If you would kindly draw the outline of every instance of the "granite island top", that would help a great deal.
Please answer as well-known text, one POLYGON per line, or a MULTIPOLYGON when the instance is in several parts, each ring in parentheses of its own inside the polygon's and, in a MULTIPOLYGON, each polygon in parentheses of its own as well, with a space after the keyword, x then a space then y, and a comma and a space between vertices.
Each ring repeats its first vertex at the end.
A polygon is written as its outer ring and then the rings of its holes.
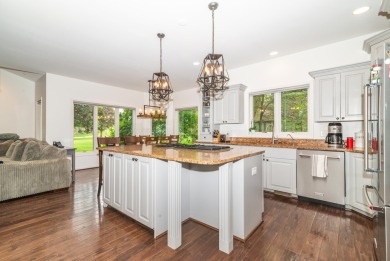
POLYGON ((213 165, 222 164, 239 160, 245 158, 264 153, 264 150, 255 147, 251 148, 233 148, 214 151, 198 150, 182 149, 158 147, 155 145, 122 145, 118 146, 99 147, 98 150, 116 153, 129 154, 131 155, 147 157, 173 161, 191 163, 205 165, 213 165))

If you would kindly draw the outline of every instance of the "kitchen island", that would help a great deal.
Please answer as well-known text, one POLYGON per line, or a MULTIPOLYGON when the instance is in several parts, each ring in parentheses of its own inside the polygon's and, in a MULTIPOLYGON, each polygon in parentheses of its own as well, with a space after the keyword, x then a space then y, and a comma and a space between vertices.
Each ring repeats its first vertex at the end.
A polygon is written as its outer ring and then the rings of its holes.
POLYGON ((243 240, 247 239, 251 234, 262 222, 263 205, 262 174, 262 155, 263 151, 257 148, 238 148, 215 151, 179 149, 159 147, 155 145, 127 145, 121 146, 98 148, 103 160, 100 166, 104 181, 103 196, 104 202, 154 230, 155 237, 168 231, 168 246, 176 250, 181 244, 181 230, 182 222, 189 219, 197 221, 219 230, 219 249, 227 254, 233 250, 233 236, 243 240))

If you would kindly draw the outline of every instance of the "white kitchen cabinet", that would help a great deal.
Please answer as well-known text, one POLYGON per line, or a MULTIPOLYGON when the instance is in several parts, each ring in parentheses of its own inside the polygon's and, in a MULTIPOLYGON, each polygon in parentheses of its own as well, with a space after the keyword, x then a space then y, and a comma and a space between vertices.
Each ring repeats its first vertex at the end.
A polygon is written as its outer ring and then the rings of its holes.
POLYGON ((228 90, 224 91, 223 96, 219 99, 216 98, 214 101, 214 124, 236 124, 244 122, 244 92, 247 86, 240 84, 238 85, 229 86, 228 90))
MULTIPOLYGON (((364 193, 363 185, 375 185, 376 181, 373 173, 367 172, 364 171, 364 155, 361 153, 346 153, 346 207, 354 210, 368 216, 373 217, 374 211, 370 210, 368 202, 364 193)), ((370 198, 375 198, 372 191, 368 191, 370 198)))
POLYGON ((103 152, 103 172, 105 173, 103 182, 104 186, 104 193, 103 198, 104 202, 119 210, 123 209, 122 208, 122 168, 122 154, 114 153, 109 153, 103 152))
POLYGON ((105 203, 113 207, 146 226, 153 228, 153 184, 152 159, 149 158, 117 153, 111 153, 103 152, 103 168, 104 182, 103 199, 105 203))
POLYGON ((263 155, 263 187, 267 190, 275 191, 279 191, 287 193, 296 194, 296 149, 279 148, 261 147, 265 152, 263 155))
POLYGON ((315 79, 314 82, 315 116, 315 121, 354 121, 363 120, 363 86, 369 82, 369 62, 334 68, 308 73, 315 79))
POLYGON ((153 228, 153 205, 152 182, 151 159, 149 158, 130 155, 124 155, 124 166, 123 173, 124 187, 123 191, 124 203, 123 212, 139 222, 149 227, 153 228))
POLYGON ((296 160, 286 159, 271 158, 265 157, 263 160, 265 172, 267 185, 265 186, 269 189, 275 190, 287 193, 296 194, 296 160))

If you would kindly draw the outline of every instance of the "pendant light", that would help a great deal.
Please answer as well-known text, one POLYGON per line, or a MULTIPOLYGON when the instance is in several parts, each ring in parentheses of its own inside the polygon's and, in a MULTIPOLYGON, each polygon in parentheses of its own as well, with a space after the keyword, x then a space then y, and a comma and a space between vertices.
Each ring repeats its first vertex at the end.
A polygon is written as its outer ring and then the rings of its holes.
POLYGON ((212 13, 212 53, 207 55, 204 59, 202 67, 198 77, 197 82, 200 86, 200 90, 204 93, 209 91, 213 94, 216 92, 221 92, 229 88, 227 86, 229 79, 228 74, 225 68, 224 59, 222 54, 214 54, 214 12, 218 7, 218 3, 212 1, 208 6, 212 13))
POLYGON ((160 72, 154 73, 153 76, 152 80, 149 80, 149 93, 154 101, 162 103, 167 102, 170 100, 170 96, 173 92, 170 81, 169 77, 166 73, 162 72, 162 40, 165 36, 166 35, 162 33, 158 33, 157 35, 160 40, 160 72))

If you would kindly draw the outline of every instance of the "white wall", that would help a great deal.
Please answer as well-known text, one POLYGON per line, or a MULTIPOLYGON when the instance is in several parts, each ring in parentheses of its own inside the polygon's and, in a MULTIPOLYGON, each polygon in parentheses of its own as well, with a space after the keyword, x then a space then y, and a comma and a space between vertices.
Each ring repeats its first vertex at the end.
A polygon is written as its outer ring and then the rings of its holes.
MULTIPOLYGON (((313 120, 313 79, 309 76, 308 72, 351 64, 362 62, 369 61, 369 55, 362 50, 363 41, 374 34, 367 35, 297 53, 235 69, 229 71, 230 79, 229 84, 243 84, 248 87, 245 94, 245 124, 225 124, 220 127, 221 133, 229 133, 233 136, 260 136, 264 134, 249 134, 248 130, 250 121, 249 116, 249 93, 259 91, 300 85, 305 84, 310 84, 309 95, 309 129, 311 133, 306 137, 311 138, 323 138, 321 135, 321 130, 327 130, 327 123, 314 123, 313 120)), ((354 132, 361 129, 362 122, 355 122, 353 123, 342 123, 344 128, 343 137, 352 136, 354 132)), ((229 60, 225 57, 227 62, 229 60)))
MULTIPOLYGON (((123 107, 131 107, 137 109, 141 107, 145 104, 145 93, 92 82, 51 74, 46 74, 46 140, 50 144, 54 141, 61 141, 66 146, 73 146, 73 105, 75 101, 87 102, 108 105, 123 107)), ((76 165, 76 169, 90 168, 98 166, 98 159, 95 153, 81 153, 77 154, 76 165)), ((136 134, 140 134, 144 120, 137 119, 135 123, 135 130, 136 134)))
POLYGON ((43 75, 35 84, 35 138, 39 140, 46 140, 46 129, 42 126, 46 126, 46 75, 43 75), (41 104, 37 104, 39 100, 41 100, 41 104))
POLYGON ((1 121, 0 128, 0 133, 17 133, 22 138, 35 137, 35 108, 34 101, 35 83, 5 70, 0 69, 0 117, 1 121))

